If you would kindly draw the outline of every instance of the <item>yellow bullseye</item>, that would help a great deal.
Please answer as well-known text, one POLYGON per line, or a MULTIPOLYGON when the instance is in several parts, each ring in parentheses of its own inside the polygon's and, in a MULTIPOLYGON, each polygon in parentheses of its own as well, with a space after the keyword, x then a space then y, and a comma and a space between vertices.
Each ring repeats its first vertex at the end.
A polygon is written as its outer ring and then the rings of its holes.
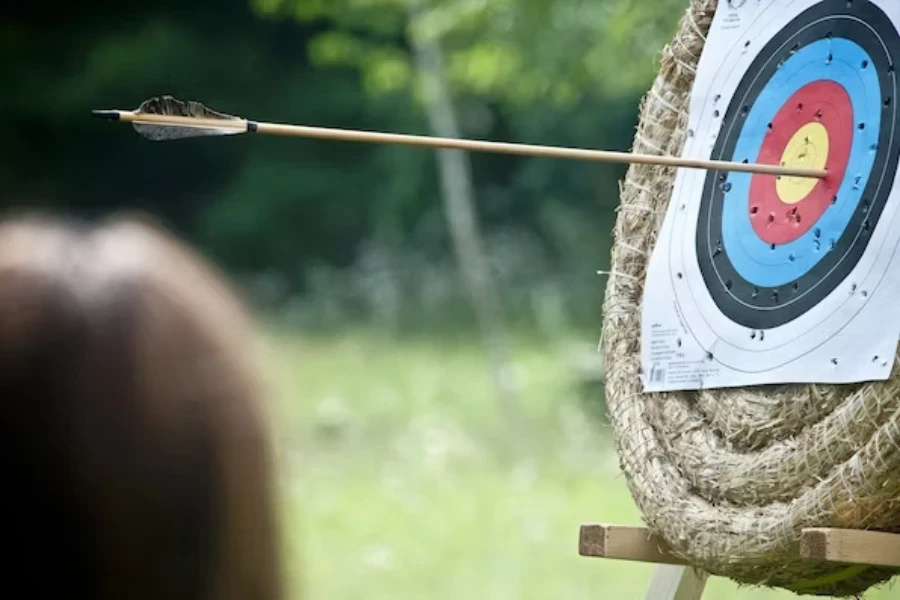
MULTIPOLYGON (((820 122, 810 122, 798 129, 786 146, 781 159, 781 165, 786 166, 814 169, 824 169, 827 160, 829 147, 829 137, 826 129, 820 122)), ((786 204, 794 204, 804 199, 814 188, 818 184, 818 179, 787 176, 776 179, 776 191, 781 201, 786 204)))

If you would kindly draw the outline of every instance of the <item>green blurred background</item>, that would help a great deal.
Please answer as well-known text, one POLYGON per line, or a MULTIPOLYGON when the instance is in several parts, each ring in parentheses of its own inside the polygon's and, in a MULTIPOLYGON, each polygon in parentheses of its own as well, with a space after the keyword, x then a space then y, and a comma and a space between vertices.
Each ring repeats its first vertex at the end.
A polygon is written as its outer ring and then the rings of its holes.
MULTIPOLYGON (((578 525, 586 521, 641 522, 618 468, 603 414, 602 371, 596 352, 612 229, 623 166, 485 154, 469 154, 467 170, 441 172, 439 154, 432 150, 256 136, 151 143, 122 125, 90 120, 91 108, 134 108, 147 97, 165 94, 203 102, 214 109, 258 120, 439 135, 439 122, 450 123, 461 136, 485 139, 628 150, 642 97, 655 75, 659 53, 687 6, 687 0, 259 0, 121 1, 62 5, 24 4, 0 9, 0 102, 5 126, 0 141, 0 200, 5 210, 52 209, 92 217, 132 208, 151 213, 225 269, 248 292, 271 344, 271 374, 277 405, 286 540, 292 589, 312 599, 459 598, 641 598, 653 567, 580 558, 577 554, 578 525), (483 268, 491 286, 476 291, 486 308, 480 321, 454 249, 447 190, 462 179, 475 210, 476 251, 474 268, 483 268), (451 100, 442 104, 421 84, 431 81, 451 100), (423 52, 442 61, 443 69, 416 60, 423 52)), ((746 589, 715 578, 707 596, 760 600, 793 597, 785 592, 746 589)), ((885 599, 897 592, 882 591, 866 597, 885 599)))

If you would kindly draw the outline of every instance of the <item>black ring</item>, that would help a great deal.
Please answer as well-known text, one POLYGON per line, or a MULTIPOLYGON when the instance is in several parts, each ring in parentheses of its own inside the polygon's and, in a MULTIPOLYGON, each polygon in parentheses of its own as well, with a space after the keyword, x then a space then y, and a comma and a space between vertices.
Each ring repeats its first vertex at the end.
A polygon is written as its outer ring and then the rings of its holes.
POLYGON ((898 82, 894 72, 895 58, 900 56, 900 37, 887 15, 869 0, 824 0, 800 14, 775 35, 760 52, 748 69, 745 77, 738 86, 723 119, 722 132, 712 149, 711 158, 731 161, 741 129, 739 125, 763 88, 784 60, 800 48, 833 35, 849 39, 863 48, 871 57, 884 93, 882 125, 878 138, 875 161, 862 197, 868 202, 861 202, 833 248, 808 272, 783 286, 762 288, 745 280, 734 267, 722 246, 722 213, 725 196, 723 189, 726 173, 711 169, 706 176, 698 218, 696 248, 700 271, 713 300, 724 315, 734 322, 755 330, 771 329, 792 321, 816 306, 847 278, 867 248, 870 237, 890 196, 900 157, 900 141, 891 136, 892 124, 900 124, 898 82), (777 48, 783 48, 782 55, 774 56, 777 48))

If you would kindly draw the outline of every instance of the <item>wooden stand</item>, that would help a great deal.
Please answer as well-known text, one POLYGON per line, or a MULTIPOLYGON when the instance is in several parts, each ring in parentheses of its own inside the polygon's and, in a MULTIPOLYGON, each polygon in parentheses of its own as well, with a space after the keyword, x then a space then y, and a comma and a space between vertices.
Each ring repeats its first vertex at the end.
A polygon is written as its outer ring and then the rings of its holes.
MULTIPOLYGON (((586 524, 581 526, 579 542, 579 555, 586 556, 653 563, 658 564, 644 600, 700 600, 708 577, 707 573, 693 567, 671 553, 668 545, 645 528, 618 525, 586 524)), ((840 529, 815 528, 802 530, 799 555, 805 559, 846 564, 857 564, 900 568, 900 534, 840 529)))

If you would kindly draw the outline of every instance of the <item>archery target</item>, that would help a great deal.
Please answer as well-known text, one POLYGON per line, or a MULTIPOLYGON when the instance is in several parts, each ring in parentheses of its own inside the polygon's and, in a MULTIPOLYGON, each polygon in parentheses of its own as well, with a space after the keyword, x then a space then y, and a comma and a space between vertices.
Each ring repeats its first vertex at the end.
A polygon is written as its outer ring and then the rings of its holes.
MULTIPOLYGON (((852 375, 835 373, 848 354, 835 347, 836 338, 854 331, 857 339, 864 333, 854 323, 874 298, 883 299, 885 279, 899 276, 890 270, 897 242, 895 178, 900 154, 900 92, 894 66, 900 60, 899 2, 867 0, 788 1, 747 4, 744 10, 719 9, 696 76, 685 156, 829 170, 825 180, 719 171, 683 171, 678 175, 667 220, 649 268, 644 314, 661 331, 666 324, 647 312, 653 280, 669 279, 677 322, 703 357, 707 379, 731 372, 734 385, 783 381, 830 381, 852 375), (805 367, 804 374, 783 369, 811 354, 827 366, 821 376, 805 367), (763 380, 760 375, 780 368, 782 373, 763 380), (757 374, 756 379, 735 377, 736 373, 757 374)), ((853 352, 890 357, 894 351, 881 343, 879 348, 852 348, 853 352)), ((652 372, 661 373, 659 355, 649 365, 652 372)), ((896 346, 899 322, 890 341, 896 346)))

